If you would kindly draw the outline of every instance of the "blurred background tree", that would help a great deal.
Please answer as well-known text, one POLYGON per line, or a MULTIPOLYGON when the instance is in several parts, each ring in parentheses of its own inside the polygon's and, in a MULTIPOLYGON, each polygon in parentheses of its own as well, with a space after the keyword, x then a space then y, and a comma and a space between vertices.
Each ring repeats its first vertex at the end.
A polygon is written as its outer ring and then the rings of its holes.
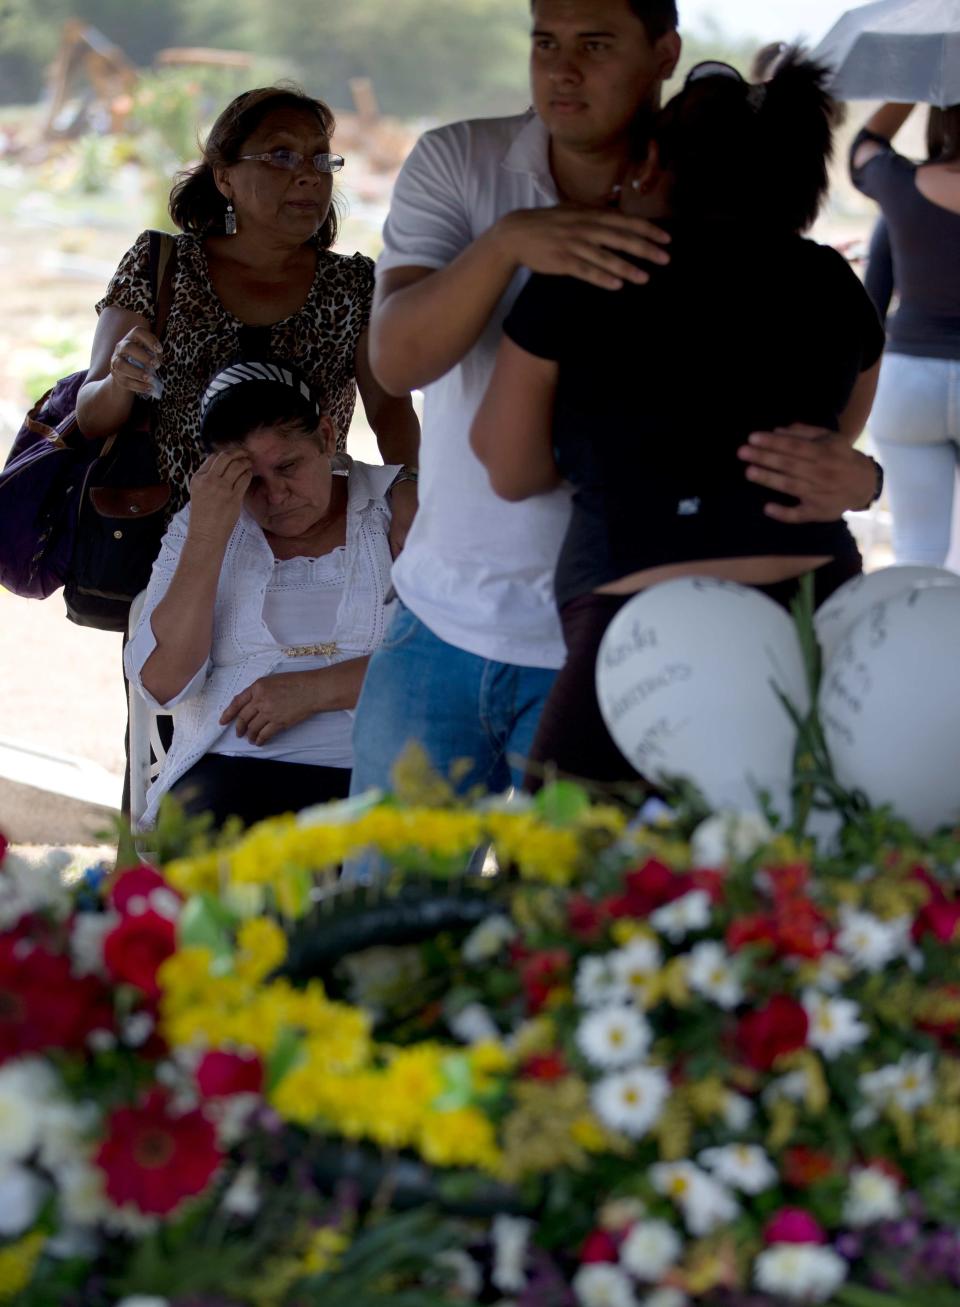
MULTIPOLYGON (((63 23, 71 17, 88 21, 140 67, 149 66, 160 48, 197 44, 253 52, 338 107, 350 106, 350 79, 369 77, 383 111, 399 117, 436 119, 514 111, 525 107, 529 17, 526 0, 286 0, 281 6, 260 0, 49 0, 0 0, 0 103, 27 103, 37 99, 43 91, 45 70, 56 52, 63 23)), ((730 42, 715 24, 685 34, 685 66, 705 57, 725 57, 746 68, 753 44, 730 42)))

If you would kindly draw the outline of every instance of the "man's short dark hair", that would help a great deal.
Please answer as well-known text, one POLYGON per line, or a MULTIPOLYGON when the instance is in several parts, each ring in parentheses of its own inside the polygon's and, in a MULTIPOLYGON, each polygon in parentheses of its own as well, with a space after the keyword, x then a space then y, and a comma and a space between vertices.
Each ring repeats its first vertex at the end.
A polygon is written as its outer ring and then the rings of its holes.
MULTIPOLYGON (((678 28, 679 21, 676 0, 626 0, 632 12, 643 22, 650 40, 655 41, 670 31, 678 28)), ((531 9, 535 6, 537 0, 531 0, 531 9)))

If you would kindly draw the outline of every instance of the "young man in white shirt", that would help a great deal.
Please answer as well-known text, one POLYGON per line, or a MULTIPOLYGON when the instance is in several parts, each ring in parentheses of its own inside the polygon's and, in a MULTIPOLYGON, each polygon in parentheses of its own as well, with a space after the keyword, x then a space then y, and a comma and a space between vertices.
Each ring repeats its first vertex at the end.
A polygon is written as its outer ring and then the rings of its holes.
MULTIPOLYGON (((530 271, 576 276, 612 290, 648 277, 629 260, 668 261, 668 237, 650 224, 610 208, 630 158, 631 132, 644 105, 654 106, 680 55, 675 0, 533 0, 531 75, 534 109, 518 117, 454 123, 422 136, 399 175, 385 229, 370 339, 372 368, 387 392, 426 391, 421 441, 420 509, 392 575, 400 603, 380 650, 371 661, 357 710, 353 791, 389 786, 391 767, 411 739, 420 743, 441 775, 455 770, 458 784, 499 790, 519 779, 546 695, 565 656, 552 591, 553 572, 570 510, 566 489, 513 505, 497 498, 469 445, 470 426, 490 375, 504 319, 530 271)), ((875 472, 826 439, 815 450, 799 436, 772 436, 749 473, 756 481, 798 496, 801 512, 829 516, 868 497, 875 472)))

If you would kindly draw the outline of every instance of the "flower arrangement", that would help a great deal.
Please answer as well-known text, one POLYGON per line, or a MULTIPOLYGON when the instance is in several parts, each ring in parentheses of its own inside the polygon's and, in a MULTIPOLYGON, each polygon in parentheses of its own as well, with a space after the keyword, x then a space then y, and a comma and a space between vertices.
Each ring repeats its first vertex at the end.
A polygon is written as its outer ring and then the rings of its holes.
POLYGON ((342 804, 265 824, 154 868, 96 869, 65 887, 56 857, 39 869, 0 847, 0 1301, 40 1305, 223 1307, 514 1304, 518 1307, 773 1307, 820 1302, 856 1307, 949 1307, 960 1291, 960 833, 921 843, 880 812, 849 822, 832 857, 754 817, 651 812, 641 824, 560 783, 532 799, 488 800, 472 807, 342 804), (334 885, 331 868, 353 853, 373 846, 398 870, 374 888, 334 885), (497 850, 498 875, 464 878, 465 854, 486 840, 497 850))

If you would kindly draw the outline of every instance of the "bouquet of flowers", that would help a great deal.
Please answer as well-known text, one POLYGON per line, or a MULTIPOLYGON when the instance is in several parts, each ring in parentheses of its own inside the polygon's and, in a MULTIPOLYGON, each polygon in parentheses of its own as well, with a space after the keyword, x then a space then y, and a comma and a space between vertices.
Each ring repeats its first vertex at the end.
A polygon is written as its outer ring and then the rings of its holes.
POLYGON ((755 818, 724 813, 699 822, 662 812, 641 824, 561 783, 536 796, 461 806, 339 805, 265 823, 212 849, 63 885, 56 862, 31 869, 7 851, 0 884, 0 1303, 152 1306, 515 1304, 519 1307, 759 1307, 830 1302, 851 1307, 949 1307, 960 1292, 960 964, 954 941, 960 919, 960 837, 954 832, 922 844, 881 812, 849 823, 832 858, 755 818), (371 889, 337 885, 334 870, 355 852, 375 847, 394 873, 371 889), (470 851, 488 842, 496 851, 498 874, 464 878, 470 851))

